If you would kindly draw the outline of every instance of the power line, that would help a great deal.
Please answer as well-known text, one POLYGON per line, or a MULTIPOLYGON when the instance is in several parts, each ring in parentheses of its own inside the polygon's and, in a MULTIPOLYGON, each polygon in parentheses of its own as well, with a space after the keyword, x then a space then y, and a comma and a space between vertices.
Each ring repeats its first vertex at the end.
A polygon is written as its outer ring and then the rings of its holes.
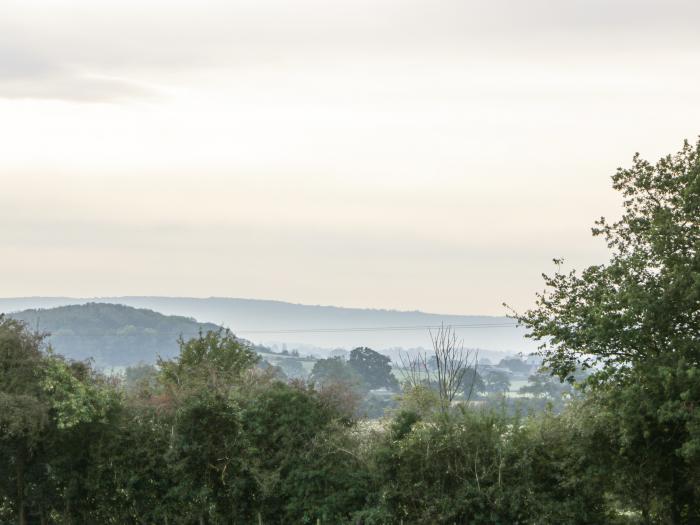
MULTIPOLYGON (((441 328, 441 325, 413 325, 411 326, 391 326, 369 327, 322 328, 296 329, 288 329, 266 330, 259 329, 253 330, 236 330, 235 333, 258 334, 272 334, 299 333, 335 333, 358 332, 395 331, 403 331, 436 330, 441 328)), ((517 323, 501 323, 499 324, 460 324, 448 325, 452 328, 477 329, 498 328, 512 328, 517 327, 517 323)))
MULTIPOLYGON (((274 329, 250 329, 230 330, 235 334, 285 334, 308 333, 342 333, 365 332, 410 331, 416 331, 435 330, 440 329, 442 325, 403 325, 401 326, 348 327, 316 328, 296 328, 274 329)), ((93 334, 70 333, 72 334, 49 333, 49 338, 70 337, 108 337, 112 338, 121 337, 130 337, 132 338, 147 335, 159 337, 168 337, 173 334, 151 334, 140 332, 135 333, 93 334)), ((443 325, 446 327, 450 327, 454 329, 480 329, 503 328, 514 328, 518 326, 517 323, 483 323, 481 324, 457 324, 443 325)))

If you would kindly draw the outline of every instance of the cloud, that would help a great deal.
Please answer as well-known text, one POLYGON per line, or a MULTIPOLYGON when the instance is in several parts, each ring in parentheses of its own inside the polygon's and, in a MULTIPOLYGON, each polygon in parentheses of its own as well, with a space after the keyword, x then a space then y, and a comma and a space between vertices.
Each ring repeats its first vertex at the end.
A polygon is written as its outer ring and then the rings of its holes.
POLYGON ((114 102, 137 98, 151 97, 155 93, 150 89, 124 80, 93 75, 83 75, 70 72, 56 74, 36 75, 0 79, 0 97, 12 99, 36 98, 41 99, 55 99, 79 102, 114 102))
POLYGON ((700 2, 687 0, 375 0, 233 0, 2 0, 0 10, 0 181, 0 236, 5 241, 0 266, 3 293, 108 295, 115 285, 170 294, 276 296, 314 303, 382 304, 457 311, 490 309, 495 297, 526 306, 539 283, 539 273, 553 255, 588 264, 598 262, 601 251, 588 234, 592 217, 617 213, 619 204, 607 177, 636 150, 651 159, 675 149, 680 138, 696 136, 700 113, 696 90, 700 82, 700 2), (163 93, 157 104, 130 103, 163 93), (17 98, 69 101, 38 104, 17 98))
POLYGON ((57 99, 81 102, 111 102, 153 96, 155 91, 147 86, 121 78, 82 71, 76 67, 72 67, 52 57, 47 57, 32 50, 30 45, 9 45, 0 43, 0 98, 28 98, 57 99))
POLYGON ((201 70, 218 70, 230 75, 249 68, 270 67, 294 69, 298 64, 323 66, 330 61, 339 64, 381 59, 389 63, 415 59, 436 62, 451 57, 490 60, 505 56, 511 60, 555 62, 567 61, 570 55, 606 59, 611 53, 622 52, 639 56, 699 49, 700 41, 694 22, 700 15, 700 3, 694 0, 671 0, 663 3, 653 0, 534 0, 527 2, 511 0, 358 0, 354 2, 330 3, 317 0, 250 0, 197 2, 190 0, 140 2, 131 0, 95 3, 85 0, 64 0, 48 3, 37 0, 6 0, 0 22, 0 98, 52 98, 76 101, 118 101, 153 95, 151 85, 190 84, 201 70))

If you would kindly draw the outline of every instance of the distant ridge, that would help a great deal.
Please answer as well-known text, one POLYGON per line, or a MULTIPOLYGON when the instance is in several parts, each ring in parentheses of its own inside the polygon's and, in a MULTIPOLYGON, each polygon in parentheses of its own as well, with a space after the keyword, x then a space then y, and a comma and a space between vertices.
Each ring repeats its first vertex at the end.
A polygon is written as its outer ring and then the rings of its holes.
POLYGON ((513 326, 513 321, 502 316, 446 315, 412 311, 404 311, 295 304, 281 301, 216 297, 202 298, 143 296, 93 298, 33 297, 0 299, 0 311, 10 312, 30 308, 43 308, 99 301, 153 310, 164 314, 183 316, 206 322, 229 327, 234 333, 257 343, 299 345, 307 345, 326 348, 368 346, 384 351, 394 348, 428 347, 431 343, 426 329, 394 331, 372 330, 383 327, 411 327, 434 326, 443 323, 453 325, 479 325, 478 329, 458 328, 458 333, 467 347, 510 353, 529 352, 535 349, 533 342, 524 338, 524 330, 513 326), (358 327, 369 329, 361 332, 349 330, 358 327), (322 331, 330 328, 338 330, 333 332, 322 331))

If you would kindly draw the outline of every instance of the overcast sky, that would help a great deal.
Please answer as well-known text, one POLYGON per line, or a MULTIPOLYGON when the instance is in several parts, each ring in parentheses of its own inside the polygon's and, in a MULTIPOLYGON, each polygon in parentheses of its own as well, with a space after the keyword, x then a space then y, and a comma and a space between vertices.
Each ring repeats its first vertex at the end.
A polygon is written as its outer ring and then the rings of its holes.
POLYGON ((443 313, 503 314, 503 300, 520 309, 529 306, 555 256, 577 267, 606 260, 605 244, 589 236, 594 218, 618 214, 619 200, 610 187, 610 176, 638 151, 651 160, 679 149, 684 138, 693 140, 700 132, 700 3, 695 0, 351 0, 106 1, 2 0, 0 10, 0 296, 53 295, 88 296, 117 295, 226 296, 277 299, 303 303, 422 310, 443 313))

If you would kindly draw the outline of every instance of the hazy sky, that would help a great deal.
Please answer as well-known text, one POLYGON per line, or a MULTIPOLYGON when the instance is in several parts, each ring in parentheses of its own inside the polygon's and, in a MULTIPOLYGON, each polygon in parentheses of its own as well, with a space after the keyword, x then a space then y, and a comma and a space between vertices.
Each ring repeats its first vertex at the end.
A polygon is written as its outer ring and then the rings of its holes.
POLYGON ((637 151, 651 159, 678 150, 684 138, 694 139, 700 132, 700 3, 696 0, 351 0, 148 1, 144 0, 2 0, 0 12, 0 295, 159 295, 270 298, 304 303, 425 310, 444 313, 503 314, 503 300, 521 308, 529 305, 553 257, 565 257, 574 267, 605 260, 604 242, 589 237, 594 218, 618 214, 619 199, 610 188, 610 175, 637 151))

